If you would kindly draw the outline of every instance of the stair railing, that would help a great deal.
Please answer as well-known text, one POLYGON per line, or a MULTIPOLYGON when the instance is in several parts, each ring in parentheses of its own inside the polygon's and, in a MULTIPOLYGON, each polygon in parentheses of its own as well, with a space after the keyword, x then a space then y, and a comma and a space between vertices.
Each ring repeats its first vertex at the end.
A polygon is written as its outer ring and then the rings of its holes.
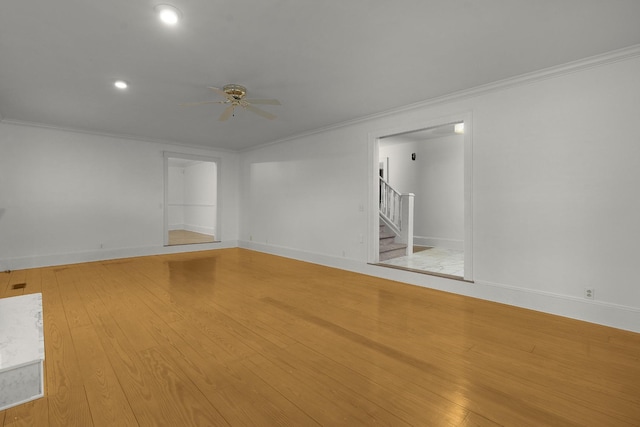
POLYGON ((396 241, 407 245, 407 255, 411 255, 413 251, 414 206, 414 193, 409 193, 401 194, 387 183, 381 176, 379 179, 380 185, 379 192, 380 190, 379 212, 382 219, 386 224, 396 235, 396 241))
POLYGON ((401 194, 392 187, 380 176, 380 214, 386 221, 396 234, 399 234, 402 227, 401 202, 401 194))

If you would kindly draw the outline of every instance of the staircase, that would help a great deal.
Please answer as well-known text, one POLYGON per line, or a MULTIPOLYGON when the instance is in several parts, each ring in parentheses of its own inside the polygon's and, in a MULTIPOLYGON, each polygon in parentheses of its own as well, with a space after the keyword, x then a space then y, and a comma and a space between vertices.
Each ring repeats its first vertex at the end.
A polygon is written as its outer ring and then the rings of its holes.
POLYGON ((401 194, 387 183, 381 176, 379 182, 380 186, 379 191, 380 196, 379 215, 380 218, 379 263, 390 259, 413 254, 413 227, 414 193, 401 194))
POLYGON ((381 220, 380 224, 379 239, 379 263, 393 258, 395 258, 407 255, 407 245, 395 242, 396 235, 388 229, 386 225, 381 220))

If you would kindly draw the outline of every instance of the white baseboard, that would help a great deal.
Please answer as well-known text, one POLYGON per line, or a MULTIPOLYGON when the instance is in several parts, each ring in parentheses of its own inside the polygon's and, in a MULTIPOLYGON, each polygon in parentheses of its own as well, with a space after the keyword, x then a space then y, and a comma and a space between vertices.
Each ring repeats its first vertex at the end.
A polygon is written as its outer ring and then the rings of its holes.
POLYGON ((169 224, 167 228, 171 231, 176 230, 185 230, 204 234, 211 235, 215 235, 215 231, 214 227, 206 227, 197 225, 187 224, 181 223, 183 224, 169 224))
POLYGON ((533 310, 640 333, 640 308, 625 306, 595 300, 589 300, 558 294, 477 280, 473 283, 363 263, 362 261, 303 251, 290 248, 245 241, 238 241, 239 247, 331 267, 433 289, 481 299, 533 310))
POLYGON ((423 246, 436 247, 449 249, 464 250, 464 241, 462 240, 449 239, 432 237, 418 236, 414 236, 414 245, 423 246))
POLYGON ((215 231, 213 227, 207 227, 195 225, 188 224, 184 224, 184 229, 189 231, 210 235, 215 235, 215 231))
POLYGON ((312 263, 438 290, 538 311, 640 333, 640 308, 620 305, 594 300, 587 300, 575 297, 478 280, 472 283, 368 264, 358 260, 247 241, 237 241, 233 240, 207 244, 106 249, 65 254, 56 254, 0 259, 0 271, 32 268, 143 256, 188 252, 239 247, 312 263))
POLYGON ((105 249, 62 254, 37 255, 33 256, 12 258, 0 259, 0 271, 9 270, 15 270, 80 263, 134 257, 200 251, 216 249, 222 249, 238 247, 238 242, 234 240, 211 243, 204 243, 189 245, 159 246, 125 248, 105 249))

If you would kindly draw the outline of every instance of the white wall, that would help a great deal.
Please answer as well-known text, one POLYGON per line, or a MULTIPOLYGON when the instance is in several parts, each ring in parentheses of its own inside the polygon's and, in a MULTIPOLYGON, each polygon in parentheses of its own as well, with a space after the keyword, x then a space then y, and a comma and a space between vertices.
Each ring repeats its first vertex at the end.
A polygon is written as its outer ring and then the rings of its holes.
POLYGON ((201 245, 198 249, 237 245, 238 231, 238 154, 191 148, 176 145, 148 142, 0 122, 0 269, 13 269, 158 253, 194 250, 191 246, 180 248, 163 248, 164 165, 163 151, 221 157, 221 197, 224 201, 221 220, 223 244, 201 245))
POLYGON ((399 192, 404 194, 411 193, 415 194, 421 190, 419 187, 419 170, 426 159, 421 156, 416 158, 416 162, 411 160, 411 153, 417 153, 419 146, 419 141, 409 141, 399 138, 385 138, 380 142, 379 149, 379 154, 380 162, 388 158, 388 163, 387 180, 390 185, 399 192))
POLYGON ((380 159, 389 158, 389 183, 401 193, 414 193, 414 245, 435 246, 462 250, 464 238, 464 139, 462 135, 452 134, 418 141, 412 140, 408 141, 403 137, 386 138, 380 142, 379 155, 380 159), (411 157, 412 153, 416 154, 415 162, 411 157))
POLYGON ((367 152, 352 141, 349 134, 329 132, 308 137, 303 142, 296 140, 244 153, 242 167, 243 181, 241 191, 243 202, 241 208, 244 240, 256 242, 352 259, 364 260, 366 256, 365 237, 366 229, 361 226, 366 223, 365 205, 367 201, 366 190, 366 159, 362 156, 367 152))
POLYGON ((191 164, 184 168, 184 221, 185 229, 188 230, 212 235, 216 235, 216 229, 217 177, 216 164, 212 162, 197 162, 199 163, 191 164))
POLYGON ((590 61, 533 78, 518 80, 468 95, 433 102, 299 137, 238 154, 35 127, 0 122, 0 270, 194 249, 163 248, 163 150, 221 158, 220 198, 222 202, 221 239, 230 246, 240 237, 242 246, 425 286, 619 327, 640 332, 640 286, 636 285, 637 238, 640 234, 640 198, 636 197, 640 176, 640 135, 634 127, 640 114, 640 57, 609 55, 607 62, 590 61), (372 175, 377 173, 377 162, 370 145, 370 135, 419 128, 425 123, 470 113, 473 144, 473 236, 474 284, 367 265, 375 202, 372 175), (595 288, 595 301, 582 298, 586 287, 595 288))
POLYGON ((420 219, 413 230, 416 236, 415 243, 462 250, 464 239, 464 140, 463 135, 455 135, 431 139, 419 144, 417 154, 416 162, 420 162, 418 173, 419 188, 422 188, 422 197, 415 199, 415 213, 420 219))
POLYGON ((169 177, 168 186, 168 224, 169 230, 187 230, 216 236, 217 200, 217 168, 214 162, 193 161, 183 166, 173 166, 169 163, 168 170, 169 177))
POLYGON ((169 230, 180 230, 184 229, 185 220, 184 217, 184 190, 185 184, 184 167, 178 166, 174 166, 168 165, 168 193, 167 197, 168 221, 168 226, 169 230))
POLYGON ((330 129, 245 152, 242 157, 242 198, 241 245, 247 247, 450 291, 624 328, 640 331, 640 289, 635 279, 640 229, 640 199, 636 195, 640 180, 640 134, 634 129, 640 110, 640 57, 611 58, 605 62, 591 61, 573 69, 565 68, 489 89, 330 129), (366 265, 372 206, 370 171, 377 173, 377 157, 370 164, 369 135, 394 130, 410 130, 425 122, 472 112, 473 170, 473 227, 474 284, 366 265), (596 300, 584 300, 584 288, 595 288, 596 300))

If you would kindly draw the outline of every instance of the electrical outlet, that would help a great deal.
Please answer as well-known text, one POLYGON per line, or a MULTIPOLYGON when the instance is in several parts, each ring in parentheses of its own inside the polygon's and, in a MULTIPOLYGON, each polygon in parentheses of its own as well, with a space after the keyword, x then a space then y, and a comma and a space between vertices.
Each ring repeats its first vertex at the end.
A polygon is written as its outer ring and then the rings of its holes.
POLYGON ((595 295, 595 290, 592 288, 585 288, 584 293, 584 297, 588 299, 594 299, 595 295))

